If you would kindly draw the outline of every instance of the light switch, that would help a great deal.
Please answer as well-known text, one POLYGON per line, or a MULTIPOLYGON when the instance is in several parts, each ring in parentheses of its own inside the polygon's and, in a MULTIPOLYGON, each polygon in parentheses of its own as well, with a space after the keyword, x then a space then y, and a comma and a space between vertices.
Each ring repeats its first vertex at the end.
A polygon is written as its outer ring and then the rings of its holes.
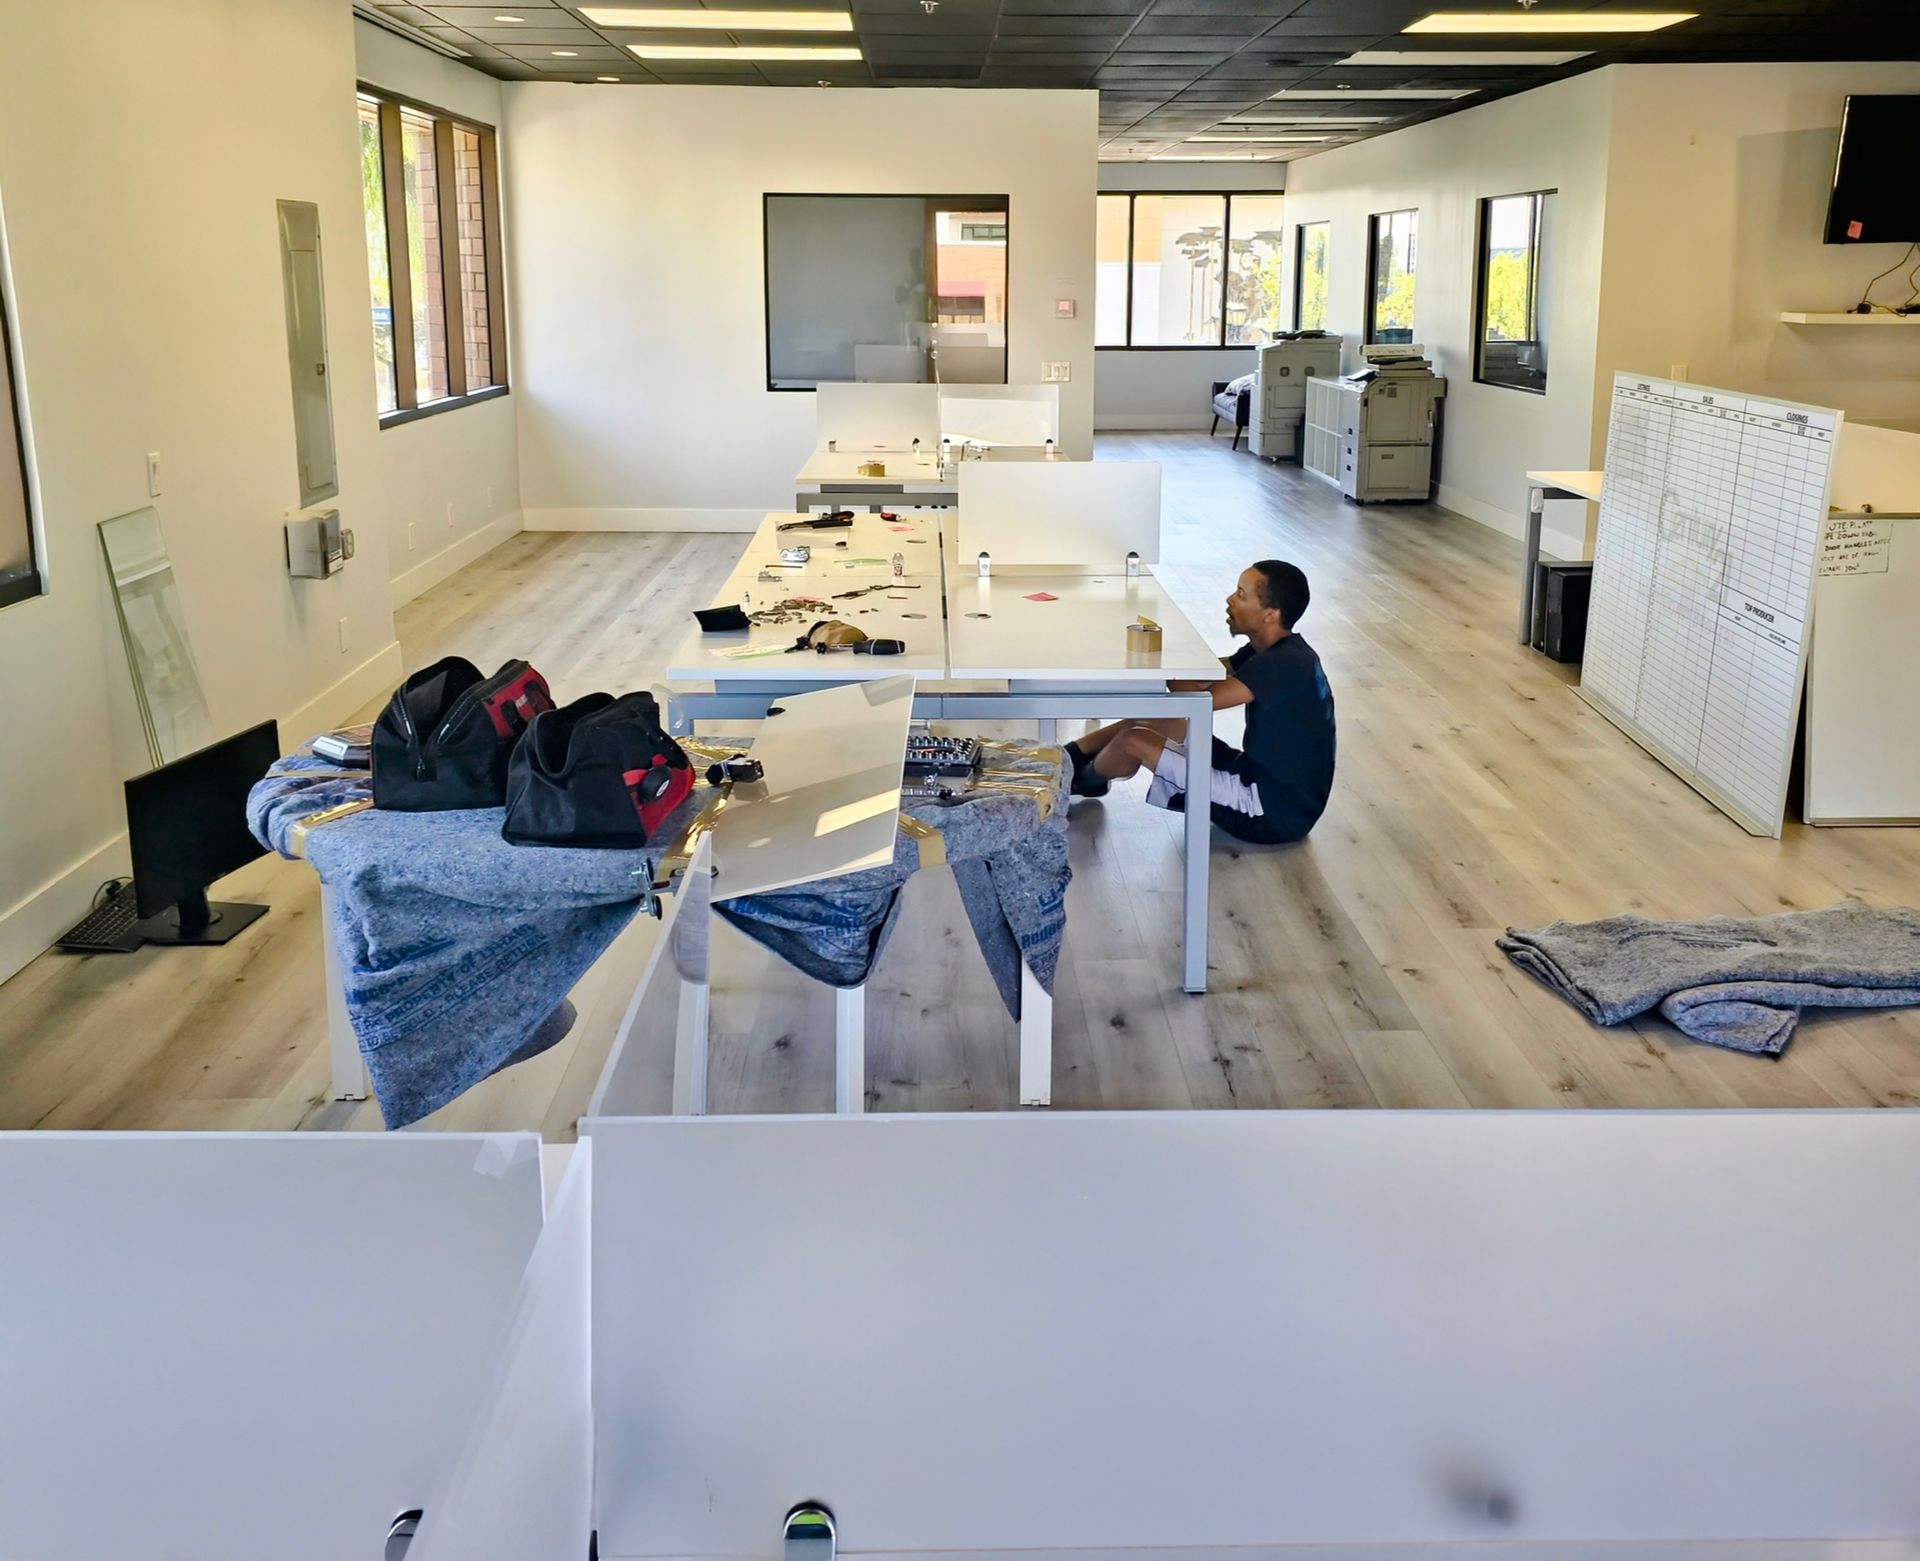
POLYGON ((1045 362, 1043 366, 1043 382, 1056 383, 1070 383, 1070 362, 1045 362))
POLYGON ((146 459, 147 492, 150 497, 159 497, 161 493, 161 481, 160 454, 156 452, 147 452, 146 459))

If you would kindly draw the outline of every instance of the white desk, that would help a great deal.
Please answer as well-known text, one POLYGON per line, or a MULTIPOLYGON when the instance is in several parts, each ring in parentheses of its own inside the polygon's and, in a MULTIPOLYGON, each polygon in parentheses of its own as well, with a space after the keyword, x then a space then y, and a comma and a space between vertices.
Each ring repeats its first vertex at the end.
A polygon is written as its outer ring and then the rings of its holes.
POLYGON ((593 1126, 595 1518, 603 1558, 776 1555, 780 1515, 803 1498, 832 1508, 846 1549, 868 1555, 1052 1552, 1193 1555, 1212 1547, 1347 1546, 1335 1555, 1525 1556, 1713 1556, 1911 1555, 1920 1520, 1911 1473, 1920 1458, 1920 1337, 1910 1319, 1920 1268, 1920 1115, 1908 1112, 1288 1112, 594 1122, 593 1126))
POLYGON ((889 502, 919 506, 951 506, 957 502, 959 467, 976 460, 1000 463, 1067 459, 1042 448, 1006 445, 980 448, 965 461, 950 462, 948 476, 940 476, 937 451, 882 451, 816 450, 796 475, 796 511, 833 502, 878 507, 889 502), (876 460, 886 468, 885 476, 860 476, 858 466, 876 460))
POLYGON ((1529 482, 1518 637, 1523 646, 1533 642, 1536 608, 1536 578, 1538 570, 1544 501, 1574 499, 1598 502, 1602 496, 1605 475, 1600 471, 1530 471, 1525 474, 1529 482))
POLYGON ((1079 682, 1102 687, 1162 686, 1167 680, 1218 679, 1223 675, 1220 659, 1154 576, 1000 574, 984 579, 961 568, 947 585, 950 666, 953 678, 1079 682), (1158 653, 1136 654, 1127 650, 1125 627, 1143 615, 1163 625, 1163 648, 1158 653), (1032 600, 1037 595, 1053 596, 1053 601, 1032 600))
POLYGON ((765 516, 753 534, 736 568, 735 574, 767 568, 784 577, 812 579, 889 576, 893 554, 900 553, 907 574, 938 576, 941 570, 941 527, 936 512, 908 511, 887 522, 877 513, 857 513, 851 527, 822 529, 779 529, 797 518, 793 512, 774 512, 765 516), (781 548, 806 545, 812 553, 808 564, 796 567, 777 564, 781 548), (869 560, 851 567, 848 560, 869 560))
POLYGON ((838 601, 831 599, 835 590, 854 590, 881 582, 879 577, 821 578, 760 582, 755 572, 736 572, 716 591, 711 605, 739 604, 744 593, 758 609, 788 596, 814 595, 826 601, 816 618, 836 618, 861 628, 872 638, 897 638, 907 643, 904 655, 874 657, 838 651, 821 654, 813 650, 734 659, 727 653, 745 647, 791 646, 811 621, 757 626, 745 630, 705 634, 689 614, 686 633, 670 658, 665 676, 669 683, 713 683, 715 695, 746 690, 762 691, 756 707, 751 699, 725 708, 676 692, 669 708, 670 730, 689 731, 688 703, 695 702, 691 720, 728 715, 762 718, 773 695, 884 678, 905 672, 933 681, 946 677, 946 638, 939 578, 924 576, 902 580, 899 587, 838 601))

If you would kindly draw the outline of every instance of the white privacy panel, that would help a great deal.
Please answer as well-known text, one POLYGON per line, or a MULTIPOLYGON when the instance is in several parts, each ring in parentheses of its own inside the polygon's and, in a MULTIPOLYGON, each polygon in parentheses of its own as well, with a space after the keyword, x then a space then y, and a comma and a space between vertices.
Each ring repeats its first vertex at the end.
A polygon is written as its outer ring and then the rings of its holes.
POLYGON ((596 1520, 602 1556, 776 1555, 780 1517, 801 1499, 831 1507, 846 1550, 867 1553, 1446 1542, 1483 1557, 1491 1546, 1902 1538, 1920 1535, 1920 1334, 1911 1323, 1920 1252, 1920 1119, 1913 1113, 1271 1113, 634 1120, 594 1124, 596 1520))
POLYGON ((944 386, 939 394, 942 438, 993 445, 1036 446, 1059 441, 1059 387, 1056 383, 997 386, 986 385, 944 386))
POLYGON ((504 1338, 517 1287, 543 1223, 537 1135, 401 1134, 0 1134, 0 1561, 260 1561, 326 1561, 378 1555, 392 1518, 422 1504, 473 1413, 504 1338))
POLYGON ((908 451, 916 438, 927 452, 937 448, 939 441, 939 387, 929 384, 843 383, 822 382, 816 393, 816 447, 824 450, 831 440, 841 452, 868 450, 908 451))
POLYGON ((1023 462, 964 461, 959 464, 956 551, 962 571, 973 567, 979 552, 988 551, 994 565, 1086 566, 1119 569, 1132 551, 1149 565, 1159 560, 1161 529, 1161 470, 1157 462, 1056 461, 1023 462))

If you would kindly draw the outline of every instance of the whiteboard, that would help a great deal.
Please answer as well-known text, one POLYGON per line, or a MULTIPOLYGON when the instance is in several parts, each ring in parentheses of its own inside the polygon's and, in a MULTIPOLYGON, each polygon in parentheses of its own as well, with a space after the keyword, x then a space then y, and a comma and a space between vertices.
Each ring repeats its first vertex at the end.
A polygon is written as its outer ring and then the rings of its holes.
POLYGON ((1803 814, 1810 824, 1920 823, 1920 665, 1916 664, 1916 624, 1920 624, 1920 517, 1836 516, 1827 523, 1818 563, 1817 628, 1809 661, 1803 814))
POLYGON ((1160 559, 1161 469, 1156 462, 1000 462, 988 460, 960 462, 957 488, 956 555, 967 567, 985 550, 995 566, 1095 566, 1110 570, 1122 569, 1131 550, 1149 565, 1160 559))
POLYGON ((1599 711, 1751 833, 1779 836, 1798 720, 1812 608, 1813 559, 1828 505, 1833 447, 1843 419, 1838 411, 1620 374, 1614 380, 1581 693, 1599 711))
POLYGON ((841 452, 864 450, 910 450, 916 438, 930 452, 939 446, 939 388, 934 384, 821 383, 816 390, 816 448, 824 450, 831 440, 841 452))

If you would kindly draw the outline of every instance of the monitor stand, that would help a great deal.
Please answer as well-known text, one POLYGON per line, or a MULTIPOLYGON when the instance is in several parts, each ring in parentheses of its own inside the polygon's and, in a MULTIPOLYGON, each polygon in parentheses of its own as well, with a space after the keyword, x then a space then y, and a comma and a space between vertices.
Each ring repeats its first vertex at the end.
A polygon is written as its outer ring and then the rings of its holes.
POLYGON ((269 911, 267 905, 233 902, 209 902, 202 891, 163 912, 138 923, 138 929, 147 944, 198 945, 217 945, 225 943, 269 911))

